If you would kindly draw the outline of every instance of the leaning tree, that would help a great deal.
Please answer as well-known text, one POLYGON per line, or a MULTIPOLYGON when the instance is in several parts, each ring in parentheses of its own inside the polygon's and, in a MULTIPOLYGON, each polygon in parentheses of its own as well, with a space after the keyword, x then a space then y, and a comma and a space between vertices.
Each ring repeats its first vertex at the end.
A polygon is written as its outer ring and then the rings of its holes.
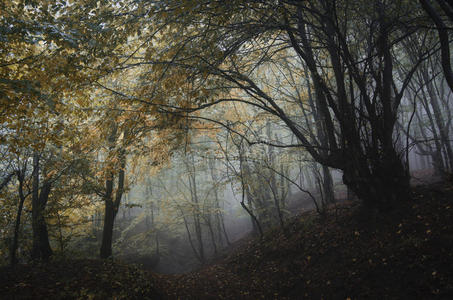
MULTIPOLYGON (((404 59, 400 52, 402 43, 416 31, 424 14, 418 3, 405 1, 339 1, 329 0, 307 1, 166 1, 142 2, 139 7, 146 17, 136 14, 136 23, 144 29, 139 33, 144 42, 134 53, 143 53, 133 64, 123 66, 152 65, 152 71, 142 76, 148 82, 154 82, 141 90, 135 99, 157 108, 160 112, 184 115, 190 118, 204 118, 198 112, 202 109, 219 103, 236 101, 248 104, 274 117, 297 137, 300 146, 306 149, 318 163, 343 171, 343 182, 369 207, 387 208, 410 195, 408 169, 402 160, 404 151, 398 148, 395 128, 399 106, 414 72, 430 51, 421 54, 413 60, 404 59), (305 76, 299 78, 299 89, 305 90, 304 96, 290 98, 281 93, 272 92, 262 79, 265 66, 282 63, 289 60, 305 71, 305 76), (316 112, 316 135, 305 127, 303 111, 287 103, 298 100, 305 106, 310 96, 314 100, 312 112, 316 112)), ((227 128, 220 120, 213 120, 227 128)))

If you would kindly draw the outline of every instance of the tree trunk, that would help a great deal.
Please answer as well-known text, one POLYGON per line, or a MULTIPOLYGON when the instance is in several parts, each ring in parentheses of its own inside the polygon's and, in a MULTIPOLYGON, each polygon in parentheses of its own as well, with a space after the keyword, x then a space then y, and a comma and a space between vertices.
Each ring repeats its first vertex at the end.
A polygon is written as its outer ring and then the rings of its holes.
POLYGON ((375 208, 381 211, 386 211, 410 198, 410 193, 409 176, 404 164, 401 161, 396 152, 388 154, 377 161, 375 161, 369 166, 367 160, 360 160, 353 157, 349 157, 350 164, 343 171, 343 181, 354 193, 358 197, 362 200, 365 207, 371 208, 375 208))
POLYGON ((214 189, 215 204, 216 214, 215 212, 216 226, 217 232, 220 245, 222 245, 222 237, 223 235, 228 246, 229 245, 230 245, 229 237, 228 237, 223 219, 222 213, 220 207, 220 203, 218 195, 218 181, 215 170, 215 160, 211 159, 209 161, 209 166, 211 177, 215 186, 214 189))
MULTIPOLYGON (((218 213, 219 220, 223 234, 225 238, 227 245, 230 246, 231 244, 229 237, 227 233, 224 221, 223 216, 221 212, 218 213)), ((221 234, 219 228, 219 235, 221 234)))
POLYGON ((214 250, 214 254, 217 254, 217 244, 216 244, 214 231, 212 227, 210 216, 207 216, 207 226, 209 230, 211 239, 211 242, 213 246, 214 250))
POLYGON ((104 222, 102 238, 102 242, 100 252, 100 257, 103 259, 109 258, 112 254, 112 249, 113 229, 115 216, 116 214, 114 208, 113 202, 111 196, 110 199, 105 198, 105 207, 104 222))
POLYGON ((34 152, 33 159, 33 182, 32 186, 33 190, 32 197, 32 219, 33 241, 31 256, 33 260, 48 260, 52 253, 49 241, 46 222, 44 216, 44 212, 51 188, 51 183, 45 180, 39 193, 39 154, 34 152))
MULTIPOLYGON (((438 33, 440 43, 441 53, 441 57, 443 72, 447 83, 453 92, 453 72, 450 59, 450 48, 449 33, 449 29, 443 21, 441 17, 430 3, 428 0, 419 0, 423 8, 428 14, 436 26, 438 33)), ((447 12, 446 6, 441 5, 442 9, 447 12)), ((450 17, 450 21, 453 21, 450 17)), ((441 3, 441 1, 438 2, 441 3)))
POLYGON ((428 94, 430 97, 430 103, 433 109, 434 118, 438 129, 441 142, 445 149, 445 158, 446 164, 450 169, 451 172, 453 169, 453 151, 450 144, 448 128, 445 123, 446 123, 443 118, 438 98, 435 92, 435 89, 433 85, 432 81, 430 81, 427 75, 427 72, 423 72, 423 78, 426 82, 428 94))
MULTIPOLYGON (((125 173, 126 163, 126 145, 124 143, 122 146, 119 151, 118 157, 119 165, 117 187, 115 195, 115 199, 113 199, 114 173, 112 169, 108 170, 107 178, 105 182, 105 193, 104 197, 105 207, 104 222, 101 247, 100 252, 100 257, 104 259, 108 258, 112 256, 112 252, 113 230, 115 218, 118 212, 124 190, 125 173)), ((111 133, 108 139, 109 145, 109 149, 112 151, 115 147, 115 143, 117 139, 117 132, 118 126, 114 123, 112 123, 111 133)), ((128 136, 128 130, 123 130, 123 142, 126 143, 128 136)))
POLYGON ((9 174, 2 180, 2 182, 0 184, 0 191, 6 186, 7 186, 10 181, 14 175, 14 172, 13 172, 9 174))
POLYGON ((197 188, 196 176, 195 163, 194 157, 192 154, 190 164, 188 160, 186 162, 186 166, 188 173, 188 177, 189 187, 191 195, 191 199, 194 204, 195 209, 193 215, 192 215, 194 223, 195 233, 198 245, 198 252, 200 259, 201 263, 205 263, 205 256, 203 238, 203 231, 201 222, 200 218, 203 218, 202 214, 204 213, 201 209, 199 203, 197 188))
MULTIPOLYGON (((444 174, 445 168, 441 152, 441 145, 439 137, 438 139, 437 129, 434 123, 433 117, 428 103, 426 99, 427 99, 425 95, 423 95, 422 103, 424 105, 425 111, 428 117, 429 122, 431 131, 433 135, 434 143, 434 150, 429 144, 427 145, 431 150, 432 164, 434 168, 434 172, 436 175, 440 175, 444 174)), ((429 137, 425 130, 426 126, 423 125, 423 120, 418 111, 416 111, 416 115, 418 122, 419 131, 422 136, 425 140, 429 140, 429 137)), ((424 94, 423 89, 422 92, 424 94)))
POLYGON ((334 193, 333 181, 332 176, 328 167, 326 166, 322 166, 323 182, 323 189, 324 199, 327 204, 331 204, 335 202, 334 193))
MULTIPOLYGON (((253 198, 251 195, 251 191, 250 193, 249 188, 248 185, 245 189, 246 196, 247 200, 248 210, 246 209, 250 217, 250 221, 252 225, 252 234, 255 235, 259 235, 260 233, 259 228, 260 224, 257 217, 252 213, 253 207, 253 198), (250 214, 249 212, 250 210, 250 214)), ((245 208, 245 203, 243 206, 244 210, 245 208)))
POLYGON ((126 159, 124 151, 120 155, 120 170, 118 173, 118 183, 117 190, 115 195, 115 199, 113 199, 113 173, 110 174, 110 178, 106 180, 106 194, 104 198, 105 204, 105 211, 103 232, 101 248, 100 253, 100 257, 104 259, 110 257, 112 253, 113 230, 115 218, 116 217, 124 190, 125 168, 126 163, 126 159))
POLYGON ((17 263, 16 250, 17 252, 19 233, 20 229, 21 217, 22 212, 25 199, 26 198, 23 192, 24 179, 25 173, 25 169, 24 167, 24 171, 18 171, 17 174, 18 179, 19 183, 18 191, 19 195, 19 204, 16 216, 13 239, 10 251, 10 263, 11 265, 15 265, 17 263))

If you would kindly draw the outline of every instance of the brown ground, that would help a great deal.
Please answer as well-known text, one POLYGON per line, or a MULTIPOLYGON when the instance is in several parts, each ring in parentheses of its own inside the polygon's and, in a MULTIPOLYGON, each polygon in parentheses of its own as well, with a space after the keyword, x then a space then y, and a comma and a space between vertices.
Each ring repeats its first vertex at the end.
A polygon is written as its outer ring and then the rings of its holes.
POLYGON ((365 299, 453 299, 453 188, 451 184, 443 183, 414 189, 412 203, 391 213, 364 217, 358 205, 349 202, 331 210, 325 219, 309 212, 295 217, 286 225, 285 231, 277 230, 267 233, 263 241, 251 240, 236 250, 220 263, 206 267, 197 272, 174 276, 158 275, 158 289, 165 292, 165 298, 172 299, 365 299))
POLYGON ((2 299, 50 299, 103 299, 107 298, 124 299, 348 299, 453 299, 453 183, 434 183, 414 188, 411 203, 390 213, 364 215, 356 203, 346 202, 329 210, 328 216, 322 217, 310 212, 293 217, 286 225, 284 230, 276 229, 267 233, 262 241, 254 239, 244 240, 230 254, 195 272, 177 275, 162 275, 141 271, 134 267, 116 263, 93 260, 55 262, 45 265, 22 265, 14 269, 6 268, 0 269, 0 294, 2 299))

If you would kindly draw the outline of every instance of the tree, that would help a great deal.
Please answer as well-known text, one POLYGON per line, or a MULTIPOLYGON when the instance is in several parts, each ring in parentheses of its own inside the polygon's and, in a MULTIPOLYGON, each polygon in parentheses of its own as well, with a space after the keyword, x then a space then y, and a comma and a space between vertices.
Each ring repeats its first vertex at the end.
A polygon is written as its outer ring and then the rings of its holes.
MULTIPOLYGON (((93 167, 99 167, 95 181, 103 181, 103 190, 99 191, 104 203, 104 218, 102 238, 100 253, 101 258, 109 258, 112 254, 112 246, 114 222, 119 209, 123 195, 127 189, 126 182, 128 157, 136 158, 147 155, 152 155, 152 166, 158 167, 168 160, 172 154, 172 149, 179 144, 181 137, 181 132, 177 130, 180 126, 181 118, 173 118, 154 112, 143 112, 143 104, 121 100, 117 92, 111 90, 98 89, 97 94, 104 106, 103 115, 93 122, 92 133, 93 137, 88 139, 94 143, 90 146, 97 151, 101 150, 101 159, 93 167), (161 152, 168 146, 166 153, 161 152), (157 148, 161 147, 160 152, 157 148)), ((104 80, 108 82, 114 82, 119 78, 113 76, 104 80)), ((136 87, 132 85, 127 89, 132 89, 136 87)), ((98 82, 98 86, 105 83, 98 82)))
POLYGON ((189 112, 222 102, 238 101, 251 105, 278 118, 297 138, 300 143, 316 161, 326 166, 342 170, 344 183, 369 207, 385 209, 409 197, 409 175, 402 160, 401 150, 395 147, 394 130, 402 97, 418 65, 427 55, 419 56, 402 78, 394 74, 400 66, 395 51, 404 40, 412 34, 413 12, 420 14, 420 6, 402 1, 373 1, 372 5, 365 5, 361 2, 321 0, 312 2, 281 1, 277 2, 254 1, 244 2, 212 2, 201 4, 197 1, 162 1, 155 5, 155 23, 161 26, 157 46, 152 49, 153 57, 145 56, 141 63, 155 65, 154 72, 160 72, 162 80, 169 79, 164 86, 169 89, 175 88, 181 82, 175 79, 176 73, 180 77, 186 74, 193 86, 191 106, 166 107, 162 109, 175 113, 189 112), (316 136, 309 135, 285 105, 287 98, 267 93, 260 80, 259 67, 279 58, 289 55, 300 62, 307 73, 319 119, 320 127, 316 136), (176 28, 185 34, 174 36, 171 32, 176 28), (214 91, 207 99, 203 93, 207 89, 214 91), (189 10, 191 14, 182 14, 189 10))
POLYGON ((450 35, 448 26, 446 25, 446 21, 449 23, 453 22, 453 7, 450 2, 443 0, 437 0, 433 2, 437 3, 438 8, 435 8, 432 1, 426 0, 420 0, 419 2, 430 18, 435 24, 441 46, 441 56, 442 66, 445 78, 451 90, 453 90, 453 73, 451 65, 450 44, 449 37, 450 35), (444 14, 446 18, 444 22, 442 14, 444 14))
MULTIPOLYGON (((32 217, 33 241, 32 258, 36 260, 47 260, 52 254, 52 249, 51 249, 48 236, 47 225, 44 218, 44 210, 48 200, 52 185, 51 180, 45 178, 40 189, 40 154, 37 152, 33 153, 32 196, 32 217)), ((45 177, 45 172, 43 172, 45 177)))
POLYGON ((14 227, 14 232, 12 242, 10 248, 10 264, 15 265, 18 261, 16 256, 17 252, 18 243, 20 230, 21 219, 23 208, 26 198, 30 194, 25 192, 25 185, 27 166, 28 161, 26 159, 22 167, 18 164, 18 169, 16 170, 16 174, 18 182, 18 187, 19 201, 14 227))
MULTIPOLYGON (((90 63, 96 64, 102 55, 95 49, 100 45, 99 41, 105 38, 114 43, 120 35, 112 36, 98 26, 89 26, 99 20, 78 18, 93 9, 93 4, 89 1, 76 6, 70 6, 60 2, 54 5, 31 3, 27 1, 1 1, 0 32, 2 39, 0 50, 0 99, 2 106, 0 117, 2 128, 1 140, 11 153, 18 153, 26 147, 32 148, 33 171, 32 176, 32 217, 33 239, 32 258, 37 260, 46 259, 52 254, 45 217, 45 210, 55 182, 68 167, 64 166, 60 170, 54 169, 50 162, 55 163, 55 149, 69 141, 64 136, 74 128, 63 130, 65 123, 61 121, 65 116, 75 120, 81 111, 73 108, 83 105, 85 96, 81 87, 91 80, 100 76, 99 70, 106 66, 106 61, 98 68, 86 67, 90 63), (70 101, 76 99, 79 106, 70 101), (77 51, 82 47, 85 51, 77 51), (99 39, 93 37, 97 34, 99 39)), ((26 199, 20 197, 15 231, 20 223, 20 209, 26 199)), ((19 191, 23 184, 25 175, 22 171, 19 177, 19 191)), ((15 254, 16 243, 11 249, 15 254)))

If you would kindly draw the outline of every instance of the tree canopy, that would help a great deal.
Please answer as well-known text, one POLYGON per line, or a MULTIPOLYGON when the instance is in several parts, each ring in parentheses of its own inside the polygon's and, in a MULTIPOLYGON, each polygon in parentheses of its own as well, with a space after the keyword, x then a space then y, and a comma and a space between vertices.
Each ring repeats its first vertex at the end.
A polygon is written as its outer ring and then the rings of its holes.
POLYGON ((445 176, 453 169, 451 98, 452 85, 450 43, 453 7, 444 0, 388 1, 317 0, 313 1, 265 1, 161 0, 7 1, 0 1, 0 197, 9 247, 11 262, 15 263, 20 235, 32 236, 30 248, 33 259, 48 259, 56 240, 63 250, 66 239, 75 233, 97 232, 102 222, 101 258, 111 257, 115 236, 115 220, 128 218, 117 213, 138 207, 143 208, 136 220, 121 228, 120 240, 132 236, 135 228, 145 227, 155 241, 155 252, 159 253, 159 240, 172 243, 162 232, 167 227, 177 238, 187 238, 196 259, 205 262, 205 252, 229 243, 225 222, 225 194, 230 193, 245 212, 242 217, 249 221, 256 234, 277 224, 284 228, 291 196, 296 191, 307 196, 321 214, 335 199, 335 190, 340 184, 360 199, 365 209, 384 212, 411 198, 410 174, 416 155, 426 157, 437 172, 445 176), (101 210, 103 221, 96 220, 101 210))

